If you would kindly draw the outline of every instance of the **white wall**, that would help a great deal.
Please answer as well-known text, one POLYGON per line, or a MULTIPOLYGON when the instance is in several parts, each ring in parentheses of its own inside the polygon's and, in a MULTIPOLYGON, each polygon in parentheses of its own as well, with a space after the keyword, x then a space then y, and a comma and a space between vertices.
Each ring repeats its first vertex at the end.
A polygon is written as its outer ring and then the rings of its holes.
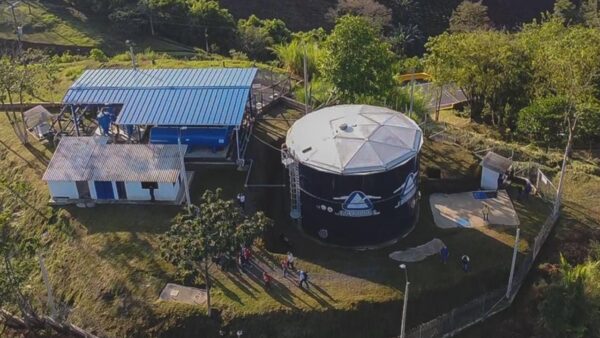
POLYGON ((155 190, 155 194, 156 200, 165 200, 174 201, 177 197, 179 190, 179 186, 178 182, 175 182, 175 184, 171 183, 159 183, 159 189, 155 190))
MULTIPOLYGON (((75 182, 67 181, 47 181, 51 197, 54 198, 60 198, 79 199, 79 195, 76 184, 75 182)), ((175 184, 171 183, 158 183, 158 189, 154 190, 156 200, 161 201, 175 201, 180 190, 180 184, 176 181, 175 184)), ((138 201, 150 201, 151 199, 149 189, 142 189, 141 182, 125 182, 125 187, 127 195, 127 200, 138 201)), ((90 191, 90 195, 92 199, 97 199, 94 181, 89 181, 88 184, 90 191)), ((112 182, 115 199, 119 199, 116 182, 112 182)))
POLYGON ((75 182, 67 181, 48 181, 47 183, 49 188, 51 197, 54 198, 63 198, 78 199, 79 196, 75 182))
MULTIPOLYGON (((158 189, 154 189, 154 193, 156 201, 174 201, 177 197, 180 187, 178 182, 172 183, 166 183, 158 182, 158 189)), ((149 201, 151 200, 150 191, 149 189, 142 189, 141 182, 125 182, 125 186, 127 191, 127 200, 149 201)))
POLYGON ((481 188, 484 190, 497 190, 498 186, 498 182, 499 174, 496 172, 489 169, 485 167, 483 167, 481 181, 481 188))
POLYGON ((141 182, 125 182, 125 186, 128 200, 135 200, 142 201, 151 200, 150 194, 148 189, 142 189, 141 186, 141 182))

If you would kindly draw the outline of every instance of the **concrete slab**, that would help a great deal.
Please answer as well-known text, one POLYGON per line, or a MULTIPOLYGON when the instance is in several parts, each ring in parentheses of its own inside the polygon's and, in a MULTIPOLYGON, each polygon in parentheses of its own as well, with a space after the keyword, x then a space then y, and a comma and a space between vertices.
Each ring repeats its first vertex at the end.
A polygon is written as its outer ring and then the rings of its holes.
POLYGON ((445 245, 439 238, 435 238, 430 241, 422 245, 416 247, 401 251, 396 251, 390 254, 389 253, 389 258, 401 262, 416 262, 421 261, 430 256, 438 254, 445 245))
POLYGON ((492 198, 480 200, 474 198, 472 192, 468 192, 453 194, 434 194, 430 195, 430 204, 436 225, 441 228, 472 227, 483 227, 489 225, 495 225, 518 226, 520 222, 511 200, 508 194, 505 190, 499 190, 496 198, 492 198), (489 220, 487 223, 483 218, 483 210, 486 203, 489 208, 489 220))
POLYGON ((161 292, 159 299, 163 301, 167 301, 183 303, 193 305, 204 305, 206 302, 206 291, 202 289, 184 286, 172 283, 168 283, 165 287, 161 292))

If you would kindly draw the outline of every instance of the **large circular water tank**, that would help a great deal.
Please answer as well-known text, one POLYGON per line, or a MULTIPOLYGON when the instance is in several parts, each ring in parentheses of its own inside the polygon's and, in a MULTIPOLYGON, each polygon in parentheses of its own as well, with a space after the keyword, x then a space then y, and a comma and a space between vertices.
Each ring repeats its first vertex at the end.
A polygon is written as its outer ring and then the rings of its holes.
POLYGON ((418 216, 418 188, 419 152, 423 141, 421 129, 414 121, 400 113, 387 108, 364 105, 339 105, 312 112, 295 122, 288 132, 286 141, 287 151, 298 166, 302 227, 306 233, 324 242, 346 246, 372 246, 394 241, 407 233, 413 228, 418 216))

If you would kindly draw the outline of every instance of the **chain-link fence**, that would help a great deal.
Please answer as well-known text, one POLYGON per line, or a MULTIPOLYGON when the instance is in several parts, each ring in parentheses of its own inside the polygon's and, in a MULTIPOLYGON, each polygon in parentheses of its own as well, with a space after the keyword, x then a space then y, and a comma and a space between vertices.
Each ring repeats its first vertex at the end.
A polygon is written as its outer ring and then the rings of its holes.
POLYGON ((277 102, 280 97, 289 95, 293 87, 293 81, 289 75, 278 73, 271 70, 260 69, 255 78, 252 87, 252 100, 253 106, 259 113, 268 108, 273 104, 277 102))
MULTIPOLYGON (((497 289, 480 296, 467 303, 441 315, 434 319, 416 326, 407 332, 406 337, 413 338, 438 337, 451 337, 463 330, 484 320, 490 316, 510 307, 533 265, 542 247, 553 228, 558 218, 559 214, 549 214, 535 238, 532 248, 520 262, 516 264, 510 292, 508 286, 497 289)), ((542 172, 540 164, 530 161, 514 162, 515 167, 514 175, 519 177, 528 179, 536 188, 536 193, 546 201, 553 203, 556 195, 556 189, 547 175, 542 172)), ((447 128, 441 127, 432 127, 425 125, 423 129, 430 138, 439 141, 448 141, 462 146, 472 151, 477 155, 496 150, 492 148, 479 147, 480 149, 466 146, 467 144, 472 145, 472 140, 468 139, 467 133, 459 133, 449 132, 447 128)), ((500 153, 504 156, 510 157, 513 155, 500 153)))
POLYGON ((533 265, 542 247, 553 228, 558 218, 558 215, 549 215, 535 239, 532 249, 516 267, 512 285, 510 292, 504 287, 489 292, 467 303, 439 316, 433 320, 423 323, 408 331, 406 337, 413 338, 446 337, 451 337, 463 330, 482 321, 491 316, 511 306, 514 299, 520 289, 533 265))

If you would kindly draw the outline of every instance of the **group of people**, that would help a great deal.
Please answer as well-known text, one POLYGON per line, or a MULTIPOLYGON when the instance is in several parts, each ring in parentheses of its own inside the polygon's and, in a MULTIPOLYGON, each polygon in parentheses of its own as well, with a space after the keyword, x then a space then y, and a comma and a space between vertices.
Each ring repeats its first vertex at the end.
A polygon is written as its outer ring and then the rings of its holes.
MULTIPOLYGON (((464 254, 460 257, 460 260, 461 266, 464 272, 468 272, 470 269, 470 258, 468 255, 464 254)), ((450 253, 448 247, 444 245, 440 250, 439 254, 440 254, 441 261, 445 264, 448 262, 450 253)))
MULTIPOLYGON (((281 262, 281 266, 283 273, 283 277, 287 278, 291 271, 296 271, 295 262, 295 258, 291 252, 288 252, 284 259, 281 262)), ((252 253, 250 249, 243 246, 238 256, 238 264, 244 273, 251 263, 252 253)), ((303 288, 309 289, 309 279, 307 271, 299 270, 298 273, 298 287, 303 288)), ((266 289, 271 289, 273 282, 273 277, 267 272, 263 270, 262 277, 264 285, 266 289)))

